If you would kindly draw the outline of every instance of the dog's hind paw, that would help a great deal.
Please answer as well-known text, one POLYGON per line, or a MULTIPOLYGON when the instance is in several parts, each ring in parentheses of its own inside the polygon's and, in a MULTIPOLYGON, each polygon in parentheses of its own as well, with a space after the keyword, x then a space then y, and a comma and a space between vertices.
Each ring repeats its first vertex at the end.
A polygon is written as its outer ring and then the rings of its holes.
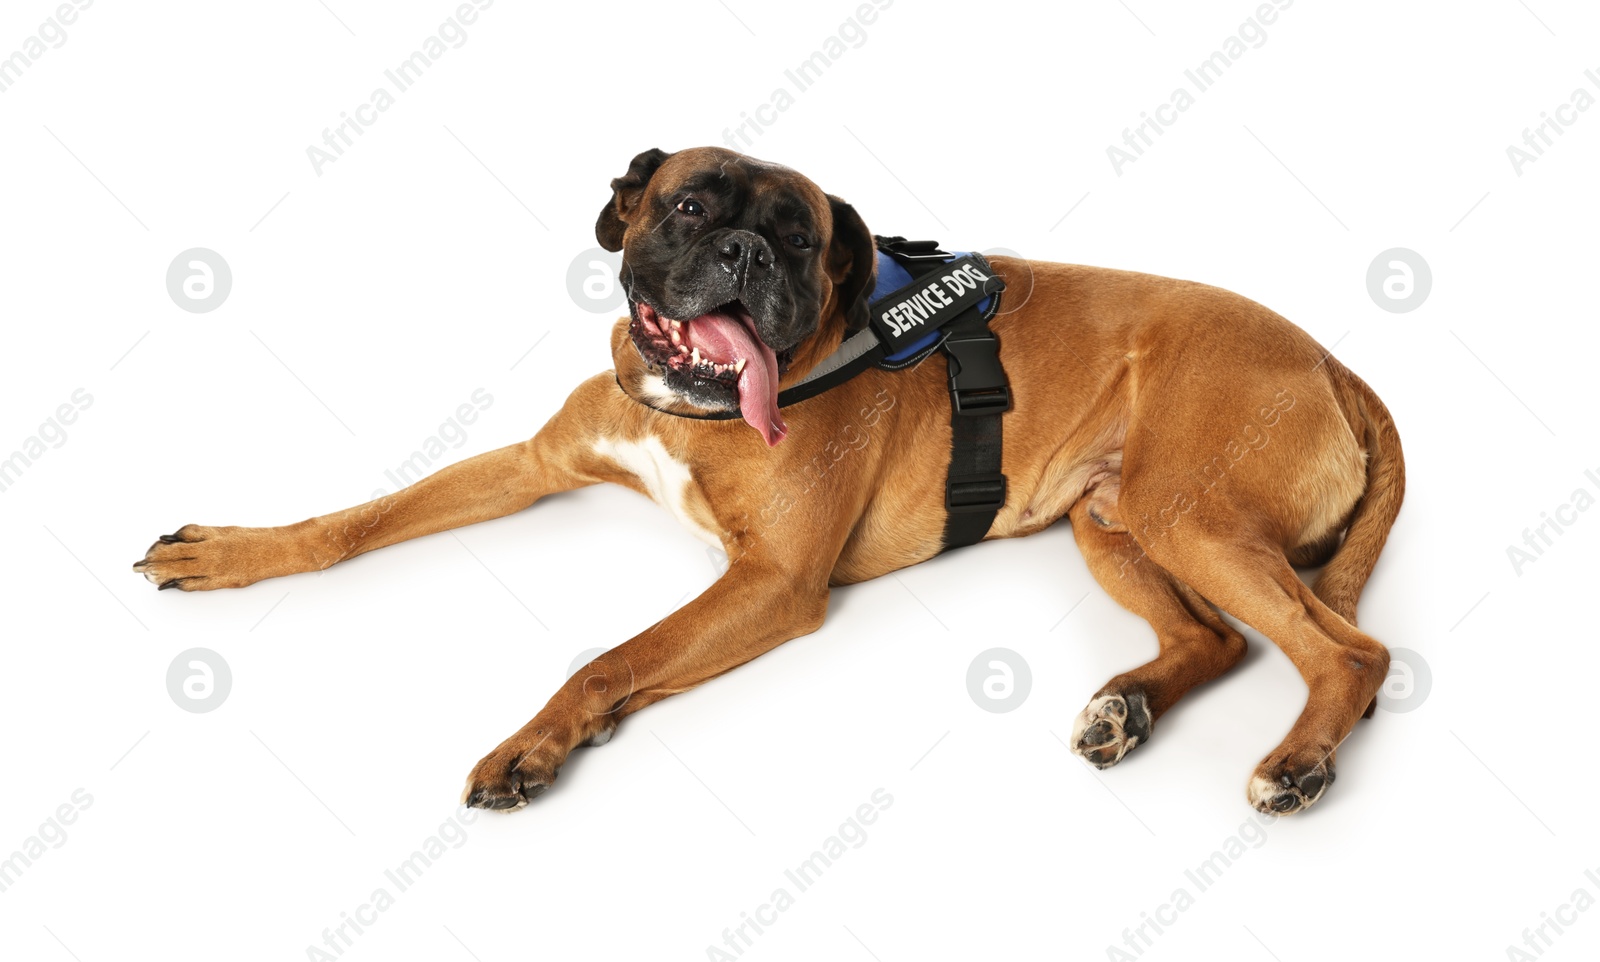
POLYGON ((549 789, 559 771, 536 760, 521 759, 510 765, 501 764, 491 756, 478 764, 470 776, 461 796, 461 802, 468 807, 502 811, 519 810, 549 789))
POLYGON ((1332 752, 1316 752, 1281 758, 1278 752, 1264 760, 1251 779, 1247 793, 1252 806, 1262 813, 1274 815, 1286 815, 1306 809, 1319 800, 1335 780, 1336 774, 1332 752))
POLYGON ((478 762, 470 774, 461 796, 461 803, 473 808, 504 811, 518 811, 551 787, 559 773, 566 756, 545 738, 539 738, 535 744, 525 747, 519 733, 478 762))
MULTIPOLYGON (((517 811, 551 788, 573 749, 580 746, 595 746, 607 744, 619 724, 614 714, 580 713, 576 719, 560 710, 549 710, 542 713, 477 763, 470 774, 460 799, 462 804, 475 808, 503 811, 517 811)), ((586 685, 604 677, 597 674, 581 680, 586 685)))
POLYGON ((1074 721, 1070 749, 1099 770, 1118 763, 1131 749, 1149 739, 1153 722, 1147 699, 1142 692, 1134 691, 1123 694, 1113 693, 1096 696, 1074 721))

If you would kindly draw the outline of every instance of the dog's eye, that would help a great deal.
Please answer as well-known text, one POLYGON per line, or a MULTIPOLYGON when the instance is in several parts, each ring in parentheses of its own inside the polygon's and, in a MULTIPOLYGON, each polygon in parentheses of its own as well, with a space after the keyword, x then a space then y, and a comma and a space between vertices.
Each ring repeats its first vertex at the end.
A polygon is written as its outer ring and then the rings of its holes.
POLYGON ((794 247, 801 250, 809 249, 811 245, 809 239, 805 236, 801 234, 791 234, 785 239, 794 247))
POLYGON ((680 212, 690 216, 703 216, 706 212, 704 206, 698 201, 692 198, 686 198, 678 204, 676 209, 680 212))

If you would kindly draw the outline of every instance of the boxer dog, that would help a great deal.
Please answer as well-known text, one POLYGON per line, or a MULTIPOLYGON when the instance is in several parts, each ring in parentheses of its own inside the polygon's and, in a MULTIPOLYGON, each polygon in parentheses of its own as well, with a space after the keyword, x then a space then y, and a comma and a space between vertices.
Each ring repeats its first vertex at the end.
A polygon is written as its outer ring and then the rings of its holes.
MULTIPOLYGON (((548 494, 612 481, 650 497, 731 559, 725 573, 706 591, 646 631, 598 656, 471 771, 462 800, 481 809, 519 809, 548 789, 574 748, 605 743, 626 716, 723 673, 823 624, 831 587, 883 576, 941 553, 952 426, 944 361, 895 372, 877 368, 781 410, 776 398, 866 324, 876 267, 874 239, 855 208, 791 169, 719 148, 642 152, 616 180, 595 227, 600 246, 623 253, 621 279, 631 303, 610 336, 615 368, 587 379, 533 438, 451 465, 399 492, 357 507, 277 528, 186 526, 156 542, 133 568, 163 589, 214 590, 325 567, 383 546, 521 511, 548 494), (738 413, 715 421, 678 414, 738 413)), ((1248 781, 1247 799, 1262 812, 1288 814, 1317 803, 1334 779, 1335 749, 1373 705, 1390 663, 1386 647, 1356 627, 1356 604, 1402 503, 1404 466, 1395 424, 1374 391, 1297 326, 1261 305, 1219 288, 1138 273, 995 256, 990 266, 1007 284, 1004 307, 992 321, 1014 405, 1003 417, 1007 497, 986 538, 1027 536, 1066 517, 1092 573, 1117 602, 1151 622, 1160 646, 1156 659, 1108 680, 1073 723, 1071 750, 1102 769, 1150 738, 1155 723, 1192 687, 1220 677, 1243 658, 1247 642, 1218 609, 1254 627, 1284 650, 1310 687, 1303 713, 1248 781), (1313 588, 1294 569, 1322 565, 1313 588)))

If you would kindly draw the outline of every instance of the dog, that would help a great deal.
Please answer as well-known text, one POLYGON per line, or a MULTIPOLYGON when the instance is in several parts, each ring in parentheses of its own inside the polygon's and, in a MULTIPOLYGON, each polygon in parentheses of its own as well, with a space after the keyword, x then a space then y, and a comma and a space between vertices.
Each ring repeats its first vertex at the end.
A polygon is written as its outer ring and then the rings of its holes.
MULTIPOLYGON (((727 569, 702 595, 574 674, 533 718, 472 768, 461 800, 472 807, 515 811, 548 789, 573 749, 606 743, 626 716, 715 677, 823 624, 831 586, 862 582, 932 558, 946 548, 943 489, 951 458, 951 402, 945 361, 895 371, 874 367, 801 402, 779 407, 779 392, 803 380, 867 322, 878 262, 875 239, 854 207, 794 170, 719 147, 641 152, 616 180, 595 225, 600 246, 620 252, 630 312, 611 331, 614 368, 584 381, 532 439, 470 458, 365 505, 277 528, 185 526, 155 542, 133 568, 162 589, 214 590, 317 569, 397 542, 515 513, 550 494, 608 481, 649 496, 730 557, 727 569)), ((1283 815, 1311 807, 1335 780, 1335 750, 1362 716, 1371 716, 1390 661, 1386 647, 1356 627, 1356 605, 1402 504, 1405 466, 1395 423, 1376 393, 1296 325, 1245 297, 1203 284, 1123 271, 996 256, 984 262, 1007 286, 1007 308, 991 319, 1012 401, 1003 416, 1005 497, 985 538, 1023 537, 1067 518, 1090 570, 1113 599, 1150 622, 1160 643, 1157 658, 1107 681, 1073 723, 1071 750, 1101 769, 1149 739, 1155 723, 1192 687, 1220 677, 1244 657, 1247 642, 1218 609, 1261 631, 1289 656, 1310 688, 1304 712, 1248 780, 1247 799, 1260 812, 1283 815), (1310 588, 1294 568, 1322 566, 1310 588)))

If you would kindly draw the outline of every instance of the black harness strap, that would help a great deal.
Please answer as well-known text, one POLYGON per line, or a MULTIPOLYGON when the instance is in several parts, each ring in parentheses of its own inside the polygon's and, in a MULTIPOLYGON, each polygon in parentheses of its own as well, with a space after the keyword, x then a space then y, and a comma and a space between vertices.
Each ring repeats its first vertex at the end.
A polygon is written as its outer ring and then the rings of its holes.
POLYGON ((988 328, 988 318, 973 310, 951 324, 942 345, 947 358, 951 399, 952 448, 945 493, 947 520, 944 539, 946 550, 982 541, 1005 502, 1007 491, 1006 477, 1002 472, 1002 415, 1012 407, 1008 382, 999 361, 999 340, 988 328))

